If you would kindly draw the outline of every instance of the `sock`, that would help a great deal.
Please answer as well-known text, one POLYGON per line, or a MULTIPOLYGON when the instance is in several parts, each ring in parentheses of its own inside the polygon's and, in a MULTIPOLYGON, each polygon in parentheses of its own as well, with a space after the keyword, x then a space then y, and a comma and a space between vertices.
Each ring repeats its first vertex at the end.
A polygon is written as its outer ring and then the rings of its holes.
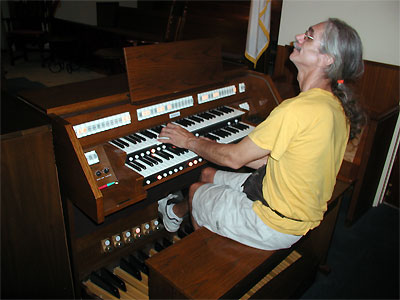
POLYGON ((180 221, 181 220, 184 218, 179 217, 174 213, 173 208, 173 206, 176 204, 169 204, 171 205, 167 205, 167 213, 170 218, 174 218, 180 221))

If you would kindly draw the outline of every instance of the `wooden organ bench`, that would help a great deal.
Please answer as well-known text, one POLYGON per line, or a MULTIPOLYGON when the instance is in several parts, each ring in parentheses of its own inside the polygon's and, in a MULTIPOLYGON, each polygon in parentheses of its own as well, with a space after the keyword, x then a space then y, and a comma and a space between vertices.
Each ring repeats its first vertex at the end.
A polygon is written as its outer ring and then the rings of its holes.
POLYGON ((270 298, 290 298, 300 295, 312 282, 318 267, 325 264, 326 257, 333 232, 342 197, 346 195, 350 185, 344 182, 338 181, 329 204, 329 208, 322 223, 289 249, 284 249, 276 251, 268 251, 252 248, 213 233, 203 227, 184 238, 172 248, 167 248, 147 261, 150 270, 149 295, 152 299, 166 298, 171 299, 216 299, 223 298, 227 299, 270 298), (272 281, 267 281, 268 275, 272 281))

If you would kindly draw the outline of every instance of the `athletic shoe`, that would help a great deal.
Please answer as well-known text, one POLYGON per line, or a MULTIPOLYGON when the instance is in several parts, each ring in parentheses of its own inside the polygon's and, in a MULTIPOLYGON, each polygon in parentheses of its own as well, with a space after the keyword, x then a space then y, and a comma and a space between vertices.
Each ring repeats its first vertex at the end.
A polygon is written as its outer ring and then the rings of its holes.
POLYGON ((171 194, 166 197, 158 201, 158 211, 161 213, 163 221, 164 226, 168 232, 174 232, 178 231, 183 220, 183 218, 180 218, 176 216, 170 216, 168 212, 169 205, 173 204, 174 200, 176 203, 176 199, 180 196, 173 194, 171 194))

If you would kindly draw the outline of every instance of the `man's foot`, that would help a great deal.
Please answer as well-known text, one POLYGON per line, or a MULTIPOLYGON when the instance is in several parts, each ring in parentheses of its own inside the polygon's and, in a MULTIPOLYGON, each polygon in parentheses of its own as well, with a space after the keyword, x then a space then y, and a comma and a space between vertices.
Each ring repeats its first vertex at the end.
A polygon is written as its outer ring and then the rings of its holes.
POLYGON ((174 204, 174 200, 176 203, 176 200, 179 196, 175 194, 171 194, 166 197, 158 201, 158 211, 161 213, 163 221, 164 226, 168 232, 174 232, 178 231, 183 220, 184 219, 177 216, 176 216, 172 209, 174 204))

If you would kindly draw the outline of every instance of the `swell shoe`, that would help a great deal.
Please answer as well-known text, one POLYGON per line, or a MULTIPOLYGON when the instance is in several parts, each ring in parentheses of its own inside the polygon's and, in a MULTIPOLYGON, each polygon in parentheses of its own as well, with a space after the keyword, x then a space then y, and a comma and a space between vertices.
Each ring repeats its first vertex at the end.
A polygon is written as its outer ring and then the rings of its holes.
POLYGON ((164 226, 168 232, 174 232, 178 231, 183 220, 183 218, 177 217, 174 213, 172 209, 174 203, 179 196, 175 194, 171 194, 166 197, 158 201, 158 210, 159 212, 162 216, 164 226))

